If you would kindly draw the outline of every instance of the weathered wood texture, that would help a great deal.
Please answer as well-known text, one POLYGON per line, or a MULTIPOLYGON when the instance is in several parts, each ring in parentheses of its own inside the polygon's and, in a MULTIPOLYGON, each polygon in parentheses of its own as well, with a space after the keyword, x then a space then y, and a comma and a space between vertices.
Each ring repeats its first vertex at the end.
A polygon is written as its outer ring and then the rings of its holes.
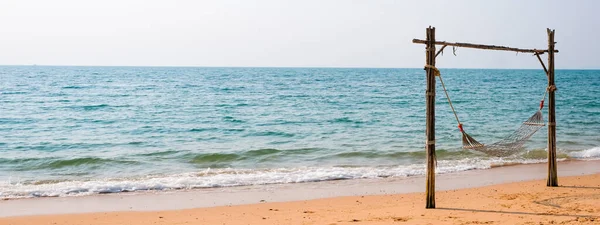
POLYGON ((556 90, 554 78, 555 73, 554 56, 555 41, 554 40, 554 30, 547 29, 548 37, 548 48, 549 52, 548 57, 548 93, 549 97, 548 110, 548 173, 547 186, 552 187, 558 186, 556 156, 556 128, 555 105, 555 90, 556 90))
MULTIPOLYGON (((490 50, 509 51, 525 53, 537 53, 542 54, 549 51, 549 50, 526 49, 522 49, 503 46, 489 45, 478 44, 466 43, 455 43, 442 41, 438 41, 434 43, 436 44, 434 45, 440 45, 451 46, 468 48, 483 49, 490 50)), ((427 44, 427 40, 413 39, 413 43, 423 44, 427 44)), ((553 50, 554 52, 558 52, 558 50, 553 50)))
MULTIPOLYGON (((433 68, 429 67, 426 70, 426 81, 427 85, 426 90, 426 144, 427 170, 426 193, 426 208, 435 208, 435 162, 436 160, 435 153, 435 86, 436 88, 435 72, 433 68)), ((436 61, 435 32, 435 28, 429 27, 427 30, 426 61, 427 65, 435 66, 436 61)))

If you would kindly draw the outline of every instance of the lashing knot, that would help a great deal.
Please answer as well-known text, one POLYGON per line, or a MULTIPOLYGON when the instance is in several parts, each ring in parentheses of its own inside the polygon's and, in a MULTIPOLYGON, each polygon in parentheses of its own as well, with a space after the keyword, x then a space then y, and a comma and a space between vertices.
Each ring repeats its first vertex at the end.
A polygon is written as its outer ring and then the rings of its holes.
POLYGON ((428 69, 428 68, 433 70, 434 71, 434 75, 436 76, 440 76, 441 75, 439 70, 434 66, 430 65, 425 65, 425 68, 423 69, 428 69))

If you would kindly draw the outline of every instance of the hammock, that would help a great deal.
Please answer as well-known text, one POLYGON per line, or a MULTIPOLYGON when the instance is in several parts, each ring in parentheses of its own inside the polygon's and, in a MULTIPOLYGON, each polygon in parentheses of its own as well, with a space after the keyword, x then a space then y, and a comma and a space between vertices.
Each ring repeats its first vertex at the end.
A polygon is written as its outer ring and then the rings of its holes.
POLYGON ((489 155, 501 157, 508 156, 512 155, 522 150, 522 148, 526 141, 534 134, 545 125, 542 117, 541 108, 532 116, 526 121, 522 123, 520 127, 511 134, 505 137, 499 141, 488 145, 484 145, 478 142, 471 137, 467 138, 466 142, 464 137, 469 135, 463 131, 463 148, 468 149, 479 151, 485 153, 489 155))
POLYGON ((441 83, 449 104, 457 121, 459 130, 462 134, 463 149, 469 149, 485 153, 489 155, 500 157, 509 156, 514 154, 522 150, 525 143, 534 134, 545 125, 541 111, 543 108, 544 102, 547 92, 546 90, 543 98, 540 103, 540 107, 529 119, 522 123, 520 127, 511 134, 497 142, 487 145, 481 143, 477 141, 465 132, 451 101, 440 73, 438 69, 430 65, 426 65, 425 68, 429 68, 434 70, 434 74, 438 77, 441 83))

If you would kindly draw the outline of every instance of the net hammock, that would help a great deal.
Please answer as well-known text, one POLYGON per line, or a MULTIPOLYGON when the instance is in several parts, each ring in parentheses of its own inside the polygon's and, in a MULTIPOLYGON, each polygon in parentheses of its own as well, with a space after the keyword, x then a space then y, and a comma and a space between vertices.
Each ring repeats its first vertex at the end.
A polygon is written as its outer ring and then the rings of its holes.
POLYGON ((545 125, 542 116, 541 110, 539 110, 527 120, 522 123, 520 127, 511 134, 505 137, 499 141, 488 145, 481 144, 467 134, 462 129, 463 135, 463 148, 470 149, 485 153, 492 156, 503 157, 512 155, 522 150, 525 143, 534 134, 545 125))
POLYGON ((523 150, 523 146, 527 140, 528 140, 540 129, 545 125, 541 110, 543 109, 544 102, 547 92, 544 93, 544 96, 540 103, 540 107, 530 118, 523 122, 519 128, 509 135, 494 143, 486 145, 479 142, 465 132, 451 101, 439 70, 433 66, 428 65, 424 67, 427 68, 433 69, 434 73, 439 79, 441 83, 449 104, 457 121, 459 130, 462 134, 462 138, 463 148, 478 151, 492 156, 503 157, 515 154, 523 150))

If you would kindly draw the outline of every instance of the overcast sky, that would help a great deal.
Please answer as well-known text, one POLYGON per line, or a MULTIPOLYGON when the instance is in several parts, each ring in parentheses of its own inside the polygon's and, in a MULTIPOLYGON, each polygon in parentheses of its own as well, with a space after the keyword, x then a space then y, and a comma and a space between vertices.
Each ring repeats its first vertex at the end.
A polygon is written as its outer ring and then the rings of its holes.
MULTIPOLYGON (((600 37, 600 19, 596 16, 600 1, 588 0, 575 1, 553 0, 452 1, 350 0, 237 0, 219 0, 211 1, 188 0, 0 0, 0 65, 118 65, 141 66, 244 66, 289 67, 422 67, 425 60, 423 45, 412 44, 412 38, 425 39, 425 28, 430 25, 435 26, 438 40, 504 45, 515 47, 543 49, 547 47, 546 27, 556 29, 557 68, 600 68, 600 45, 596 42, 600 37)), ((458 48, 456 57, 448 50, 443 57, 438 58, 438 66, 452 68, 540 68, 537 60, 532 55, 458 48)))

